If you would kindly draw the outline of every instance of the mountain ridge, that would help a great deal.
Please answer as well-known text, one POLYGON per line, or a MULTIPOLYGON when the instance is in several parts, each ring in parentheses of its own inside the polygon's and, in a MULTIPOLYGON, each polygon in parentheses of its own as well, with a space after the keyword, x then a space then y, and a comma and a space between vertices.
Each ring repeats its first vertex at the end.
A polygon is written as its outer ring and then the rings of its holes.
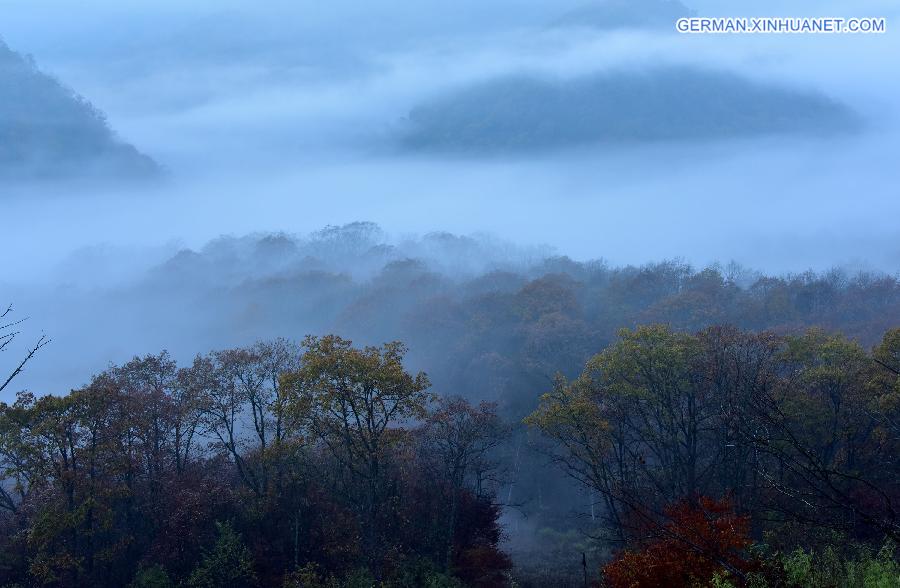
POLYGON ((0 38, 0 179, 57 179, 81 176, 152 177, 160 174, 160 168, 153 160, 119 137, 110 126, 105 115, 85 98, 39 68, 33 58, 15 52, 0 38))

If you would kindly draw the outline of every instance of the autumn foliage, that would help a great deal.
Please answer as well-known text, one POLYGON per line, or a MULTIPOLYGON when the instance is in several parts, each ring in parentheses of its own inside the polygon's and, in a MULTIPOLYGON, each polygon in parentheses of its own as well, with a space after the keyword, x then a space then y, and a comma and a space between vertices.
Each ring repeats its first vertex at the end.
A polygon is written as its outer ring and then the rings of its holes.
POLYGON ((715 575, 722 577, 741 575, 750 567, 744 551, 750 545, 749 530, 749 517, 736 515, 727 499, 719 501, 701 496, 697 501, 682 501, 667 508, 665 513, 667 520, 659 527, 649 533, 652 537, 639 549, 625 550, 603 568, 604 581, 612 588, 651 588, 655 587, 708 585, 715 575))
POLYGON ((512 562, 502 551, 493 454, 504 430, 492 404, 473 406, 463 399, 432 400, 425 374, 408 374, 403 365, 404 348, 399 342, 361 349, 338 337, 308 338, 302 346, 280 340, 198 356, 192 365, 180 367, 165 352, 108 368, 81 389, 64 396, 19 394, 14 405, 0 404, 0 586, 104 587, 177 586, 192 588, 283 586, 473 586, 487 588, 505 585, 512 562))

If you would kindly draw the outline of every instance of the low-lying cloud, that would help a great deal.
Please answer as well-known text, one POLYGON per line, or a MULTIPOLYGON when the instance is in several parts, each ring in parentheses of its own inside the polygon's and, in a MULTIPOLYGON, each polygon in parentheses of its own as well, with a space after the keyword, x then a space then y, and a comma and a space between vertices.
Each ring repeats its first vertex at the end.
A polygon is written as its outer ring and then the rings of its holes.
MULTIPOLYGON (((456 261, 425 270, 452 280, 488 270, 498 248, 518 255, 543 242, 580 263, 601 257, 618 266, 680 257, 697 267, 730 259, 772 274, 838 266, 895 274, 900 266, 900 200, 896 196, 900 77, 891 58, 900 46, 890 24, 898 13, 892 2, 791 4, 797 15, 842 14, 888 16, 886 35, 788 36, 686 36, 650 23, 623 27, 553 26, 584 3, 555 4, 536 0, 449 3, 384 0, 373 2, 144 2, 13 0, 0 6, 0 32, 11 47, 82 95, 106 115, 111 130, 169 171, 163 182, 133 186, 90 180, 2 182, 0 192, 7 227, 1 255, 0 292, 26 314, 31 335, 45 329, 55 340, 40 369, 53 364, 52 387, 78 384, 108 361, 171 346, 184 355, 267 334, 297 335, 318 325, 297 322, 290 333, 252 328, 280 300, 298 304, 312 317, 335 300, 333 293, 378 275, 386 264, 428 258, 434 239, 411 238, 409 248, 396 249, 404 236, 446 232, 455 235, 489 234, 503 245, 486 249, 455 237, 456 261), (617 141, 600 146, 579 141, 577 145, 537 133, 528 138, 538 149, 497 150, 488 157, 463 157, 437 149, 396 149, 396 139, 417 107, 457 99, 468 92, 525 79, 575 92, 587 109, 597 80, 616 86, 643 71, 686 71, 722 75, 694 112, 693 125, 730 88, 713 122, 720 128, 750 111, 760 113, 763 127, 814 121, 816 132, 791 134, 719 133, 714 141, 617 141), (259 266, 260 258, 225 255, 241 239, 216 241, 222 235, 274 234, 308 235, 327 225, 341 225, 368 218, 383 228, 398 259, 374 255, 329 267, 303 266, 309 281, 277 280, 291 268, 259 266), (200 278, 210 284, 228 285, 217 297, 184 297, 178 287, 200 278), (782 102, 761 112, 746 92, 771 87, 782 102), (232 279, 244 279, 241 321, 219 307, 240 289, 232 279), (828 133, 849 110, 862 121, 860 133, 828 133), (182 266, 183 279, 152 282, 147 276, 173 272, 182 266), (218 246, 229 262, 211 263, 218 246), (258 289, 258 280, 272 280, 273 289, 258 289)), ((783 2, 686 2, 686 8, 704 16, 769 15, 784 11, 783 2)), ((642 125, 657 134, 677 111, 661 108, 642 125)), ((597 134, 628 112, 607 109, 597 134)), ((562 106, 536 117, 564 121, 562 106)), ((273 237, 267 247, 293 246, 273 237)))

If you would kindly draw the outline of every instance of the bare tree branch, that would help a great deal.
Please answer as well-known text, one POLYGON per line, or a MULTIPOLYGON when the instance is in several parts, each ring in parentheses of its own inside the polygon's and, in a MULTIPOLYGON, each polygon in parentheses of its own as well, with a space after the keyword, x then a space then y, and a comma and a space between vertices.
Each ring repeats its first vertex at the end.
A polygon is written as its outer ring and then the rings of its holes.
MULTIPOLYGON (((25 366, 39 350, 51 342, 44 333, 38 340, 28 351, 25 356, 17 366, 0 386, 1 393, 12 381, 17 376, 24 370, 25 366)), ((19 335, 19 331, 14 331, 3 333, 1 332, 29 319, 26 316, 25 318, 2 325, 0 325, 0 351, 5 350, 10 343, 19 335)), ((13 311, 13 307, 11 303, 0 315, 1 319, 13 311)))

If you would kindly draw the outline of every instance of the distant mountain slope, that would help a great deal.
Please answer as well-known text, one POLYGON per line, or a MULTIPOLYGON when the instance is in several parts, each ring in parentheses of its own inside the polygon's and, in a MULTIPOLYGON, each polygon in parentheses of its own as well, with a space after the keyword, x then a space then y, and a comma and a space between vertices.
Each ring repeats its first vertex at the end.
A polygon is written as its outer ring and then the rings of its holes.
POLYGON ((53 178, 82 175, 146 176, 156 174, 159 168, 152 160, 121 140, 113 133, 103 115, 86 100, 39 70, 32 60, 13 51, 0 40, 0 178, 53 178))
POLYGON ((692 16, 694 12, 677 0, 603 0, 585 4, 568 12, 550 24, 554 27, 581 27, 607 30, 625 28, 667 28, 674 31, 676 21, 680 18, 692 16))
POLYGON ((399 143, 410 150, 492 152, 550 149, 592 143, 617 143, 682 140, 712 140, 771 134, 825 134, 853 129, 858 125, 854 112, 822 95, 754 82, 729 73, 685 67, 661 67, 643 71, 616 71, 568 80, 554 80, 536 77, 512 76, 479 83, 415 107, 399 131, 399 143))

